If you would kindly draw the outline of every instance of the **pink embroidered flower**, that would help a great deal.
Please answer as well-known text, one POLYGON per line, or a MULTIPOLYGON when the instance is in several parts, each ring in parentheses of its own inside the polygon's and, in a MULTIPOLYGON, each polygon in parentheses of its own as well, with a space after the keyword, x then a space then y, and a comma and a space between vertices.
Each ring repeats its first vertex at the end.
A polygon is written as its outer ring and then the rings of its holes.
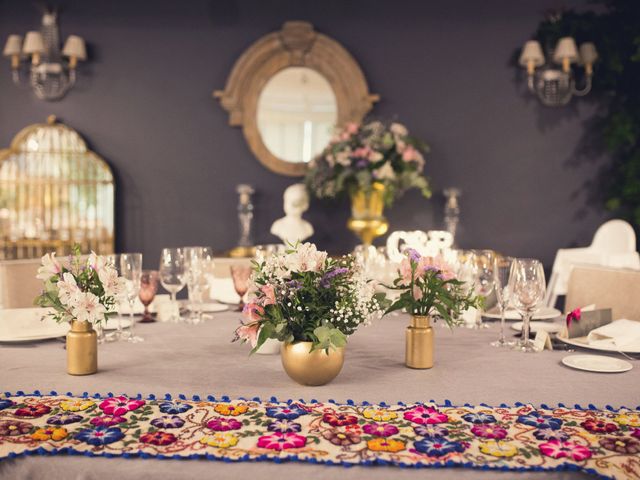
POLYGON ((592 456, 592 452, 586 447, 570 441, 550 440, 549 442, 541 444, 539 447, 540 452, 545 455, 555 459, 564 458, 571 458, 576 461, 580 461, 588 459, 592 456))
POLYGON ((261 301, 263 306, 271 305, 275 304, 276 300, 275 294, 275 290, 273 285, 268 284, 263 286, 259 289, 263 294, 261 301))
POLYGON ((104 401, 100 403, 99 407, 105 414, 116 416, 121 416, 129 412, 139 408, 145 404, 145 400, 130 399, 125 396, 106 398, 104 401))
POLYGON ((392 424, 376 423, 371 423, 363 426, 363 431, 368 434, 379 437, 387 437, 398 433, 398 428, 392 424))
POLYGON ((103 415, 105 416, 99 416, 92 418, 90 422, 92 425, 99 426, 110 427, 116 425, 120 423, 124 423, 128 420, 121 416, 103 415))
POLYGON ((300 448, 306 445, 306 437, 293 433, 287 433, 275 432, 273 433, 259 438, 257 444, 258 448, 264 448, 281 451, 287 449, 300 448))
POLYGON ((618 426, 616 424, 592 418, 585 421, 581 423, 582 427, 591 432, 598 433, 610 433, 618 430, 618 426))
POLYGON ((48 406, 43 404, 37 404, 33 405, 30 405, 20 408, 15 411, 15 415, 21 417, 25 417, 36 418, 49 413, 52 409, 48 406))
POLYGON ((338 426, 344 426, 353 424, 357 424, 358 420, 356 416, 343 413, 330 412, 323 414, 323 421, 335 427, 338 426))
POLYGON ((479 437, 491 439, 496 439, 500 440, 505 438, 507 435, 507 430, 499 426, 494 425, 490 424, 478 424, 471 427, 471 432, 475 435, 479 437))
POLYGON ((404 413, 404 419, 405 419, 418 424, 435 424, 448 422, 448 416, 440 412, 436 409, 432 407, 425 407, 421 406, 404 413))
POLYGON ((334 430, 327 430, 322 433, 323 437, 330 442, 335 445, 342 446, 346 446, 355 444, 360 443, 361 439, 359 435, 355 433, 351 432, 345 432, 334 430))
POLYGON ((220 418, 215 418, 207 422, 207 427, 213 430, 218 431, 222 431, 237 430, 242 427, 242 423, 234 419, 220 418))
POLYGON ((631 436, 638 438, 640 438, 640 428, 635 428, 631 434, 631 436))

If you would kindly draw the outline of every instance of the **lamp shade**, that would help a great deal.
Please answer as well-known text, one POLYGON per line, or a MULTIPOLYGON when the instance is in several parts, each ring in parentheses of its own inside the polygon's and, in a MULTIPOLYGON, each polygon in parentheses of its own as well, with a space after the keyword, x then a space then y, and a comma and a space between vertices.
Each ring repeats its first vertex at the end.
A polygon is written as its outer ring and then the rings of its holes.
POLYGON ((66 41, 63 49, 62 54, 67 57, 74 57, 79 60, 83 61, 87 58, 85 42, 81 37, 74 35, 70 35, 66 41))
POLYGON ((555 63, 562 64, 564 59, 568 59, 569 63, 573 63, 578 61, 578 53, 575 41, 572 37, 562 37, 558 42, 555 50, 553 55, 553 59, 555 63))
POLYGON ((527 66, 529 62, 533 62, 534 66, 540 66, 544 64, 545 59, 539 42, 534 40, 531 40, 526 42, 523 48, 519 61, 520 65, 527 66))
POLYGON ((580 45, 580 57, 583 64, 592 64, 598 59, 598 54, 595 45, 591 42, 586 42, 580 45))
POLYGON ((23 46, 23 53, 27 55, 40 54, 44 52, 44 44, 42 36, 40 32, 35 31, 31 31, 27 33, 23 46))
POLYGON ((9 35, 3 51, 3 56, 8 57, 20 55, 22 48, 22 37, 19 35, 9 35))

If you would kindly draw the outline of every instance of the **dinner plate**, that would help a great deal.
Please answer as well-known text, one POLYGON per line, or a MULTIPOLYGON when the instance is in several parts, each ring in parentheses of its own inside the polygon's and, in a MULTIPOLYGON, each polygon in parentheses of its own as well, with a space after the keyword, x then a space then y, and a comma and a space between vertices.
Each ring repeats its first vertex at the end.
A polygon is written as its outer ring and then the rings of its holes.
POLYGON ((594 350, 598 351, 619 353, 619 352, 635 354, 640 354, 640 347, 626 347, 623 349, 619 349, 612 346, 597 346, 589 344, 586 336, 581 337, 569 338, 557 335, 557 339, 563 342, 573 346, 594 350))
MULTIPOLYGON (((549 307, 541 307, 533 316, 533 320, 549 320, 554 319, 562 315, 561 311, 557 309, 549 307)), ((508 309, 505 313, 505 319, 513 321, 522 321, 522 316, 514 309, 508 309)), ((482 314, 485 317, 495 319, 501 319, 500 312, 494 308, 482 314)))
POLYGON ((53 319, 45 316, 50 309, 36 308, 22 308, 20 309, 6 309, 0 310, 0 342, 7 343, 18 343, 31 342, 51 339, 66 336, 70 326, 66 323, 57 324, 53 319))
POLYGON ((624 360, 606 356, 598 355, 593 355, 579 354, 577 355, 570 355, 563 358, 562 363, 569 367, 581 370, 603 373, 619 373, 628 371, 633 368, 632 364, 624 360))
POLYGON ((212 313, 221 312, 229 310, 229 305, 218 303, 203 303, 202 306, 202 311, 205 313, 212 313))
MULTIPOLYGON (((554 334, 560 332, 563 328, 561 324, 545 321, 531 321, 530 324, 530 330, 532 333, 536 333, 541 330, 545 330, 549 333, 553 333, 554 334)), ((523 322, 518 322, 511 324, 511 329, 520 332, 522 331, 523 322)))

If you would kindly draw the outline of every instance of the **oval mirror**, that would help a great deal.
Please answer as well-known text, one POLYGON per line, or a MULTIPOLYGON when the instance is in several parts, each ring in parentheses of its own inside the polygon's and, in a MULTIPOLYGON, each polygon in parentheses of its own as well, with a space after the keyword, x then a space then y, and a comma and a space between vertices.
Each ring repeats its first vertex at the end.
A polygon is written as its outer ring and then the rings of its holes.
POLYGON ((289 67, 280 71, 267 82, 259 97, 257 107, 257 125, 263 142, 272 154, 285 161, 295 163, 307 163, 328 145, 337 121, 337 101, 335 93, 326 78, 316 71, 307 67, 289 67))

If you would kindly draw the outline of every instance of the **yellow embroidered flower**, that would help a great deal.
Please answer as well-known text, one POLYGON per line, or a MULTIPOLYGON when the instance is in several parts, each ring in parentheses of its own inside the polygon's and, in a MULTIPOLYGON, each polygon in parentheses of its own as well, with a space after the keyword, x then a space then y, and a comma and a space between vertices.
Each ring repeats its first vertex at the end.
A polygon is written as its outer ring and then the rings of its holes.
POLYGON ((95 402, 88 400, 68 400, 60 403, 60 407, 65 411, 69 411, 74 412, 86 410, 91 407, 95 405, 95 402))
POLYGON ((237 416, 246 413, 248 410, 248 406, 244 405, 235 405, 227 403, 220 403, 215 405, 214 410, 218 413, 222 415, 226 415, 237 416))
POLYGON ((385 438, 376 438, 371 440, 367 441, 367 445, 370 450, 376 451, 397 452, 405 449, 405 445, 403 442, 396 440, 385 438))
POLYGON ((67 437, 68 433, 65 428, 59 428, 48 427, 44 428, 41 428, 35 431, 31 436, 32 439, 40 441, 46 441, 51 439, 55 441, 61 440, 67 437))
POLYGON ((220 448, 228 448, 234 446, 238 443, 238 437, 228 432, 218 432, 213 435, 203 437, 200 439, 200 443, 210 446, 220 448))
POLYGON ((480 451, 485 454, 497 457, 511 457, 515 456, 518 452, 517 447, 513 444, 509 442, 498 440, 489 440, 480 444, 480 451))
POLYGON ((624 425, 634 427, 640 427, 640 414, 632 413, 621 413, 614 418, 614 421, 620 425, 624 425))
POLYGON ((366 408, 363 412, 363 416, 368 419, 371 419, 377 421, 388 421, 397 418, 397 413, 385 409, 371 408, 366 408))

